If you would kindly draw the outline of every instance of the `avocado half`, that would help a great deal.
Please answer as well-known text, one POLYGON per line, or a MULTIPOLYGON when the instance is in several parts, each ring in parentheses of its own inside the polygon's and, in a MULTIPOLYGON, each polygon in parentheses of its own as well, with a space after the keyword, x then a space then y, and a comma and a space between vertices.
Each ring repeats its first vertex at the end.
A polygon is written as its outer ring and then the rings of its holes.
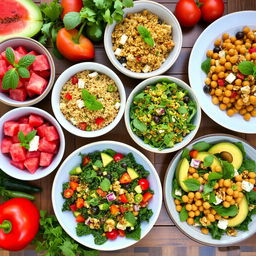
POLYGON ((233 159, 231 163, 234 167, 234 168, 238 170, 241 166, 243 161, 243 155, 241 151, 237 146, 232 143, 228 142, 222 142, 215 145, 208 150, 209 153, 214 154, 218 154, 222 152, 227 152, 231 154, 233 159))
POLYGON ((189 166, 189 162, 186 158, 182 158, 184 159, 181 159, 177 166, 176 171, 176 178, 179 184, 184 191, 189 192, 189 190, 183 181, 187 179, 189 166))
MULTIPOLYGON (((219 160, 218 161, 217 157, 214 156, 213 162, 212 163, 210 167, 211 170, 214 171, 215 171, 216 167, 220 167, 220 170, 222 170, 221 164, 219 160)), ((205 157, 209 156, 209 155, 213 153, 207 152, 198 152, 197 157, 194 159, 199 160, 202 162, 204 161, 205 157)))

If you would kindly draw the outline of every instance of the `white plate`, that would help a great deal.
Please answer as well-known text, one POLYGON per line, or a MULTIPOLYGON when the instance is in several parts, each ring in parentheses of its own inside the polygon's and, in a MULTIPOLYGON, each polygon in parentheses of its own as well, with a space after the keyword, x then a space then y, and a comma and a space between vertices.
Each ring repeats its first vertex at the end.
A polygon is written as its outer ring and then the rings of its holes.
POLYGON ((203 92, 204 81, 206 77, 205 73, 201 69, 201 64, 206 58, 206 53, 208 49, 213 49, 214 45, 214 41, 221 36, 225 32, 231 35, 235 35, 237 32, 242 30, 244 26, 248 26, 255 29, 256 11, 243 11, 234 13, 224 16, 213 23, 204 30, 197 40, 192 50, 189 61, 189 78, 191 86, 198 98, 201 106, 204 112, 212 119, 217 123, 222 126, 231 130, 244 133, 256 133, 256 125, 254 117, 249 122, 245 121, 241 115, 237 114, 232 117, 227 116, 226 112, 220 110, 218 105, 214 105, 211 101, 211 96, 203 92))
POLYGON ((113 241, 109 240, 102 245, 95 245, 93 236, 89 235, 80 237, 76 236, 76 222, 72 212, 68 211, 61 212, 62 206, 65 201, 62 196, 62 184, 69 180, 69 171, 81 164, 81 158, 80 153, 84 154, 107 149, 112 149, 123 154, 131 153, 134 155, 136 162, 144 166, 145 169, 150 172, 148 179, 149 180, 151 189, 154 190, 154 196, 149 204, 149 208, 153 210, 153 215, 150 219, 149 223, 145 222, 141 222, 141 239, 150 231, 157 220, 162 206, 162 186, 158 175, 152 163, 141 153, 136 149, 123 143, 112 141, 101 141, 85 145, 78 149, 68 156, 59 169, 54 179, 52 191, 52 202, 55 214, 60 224, 67 233, 75 240, 81 244, 90 248, 105 251, 112 251, 122 249, 139 242, 131 239, 120 237, 113 241))
MULTIPOLYGON (((214 246, 222 247, 230 245, 236 244, 248 238, 253 235, 256 231, 256 215, 253 215, 252 220, 249 225, 249 231, 244 232, 242 231, 238 231, 238 235, 236 237, 232 237, 227 235, 226 234, 222 236, 221 240, 217 240, 212 238, 210 234, 206 235, 201 233, 200 229, 187 224, 186 222, 181 222, 172 196, 172 183, 175 173, 178 162, 179 162, 182 151, 179 151, 174 157, 170 163, 167 169, 164 182, 164 198, 166 207, 169 214, 173 221, 180 230, 192 239, 203 244, 214 246)), ((200 141, 204 141, 210 143, 216 143, 225 141, 232 142, 242 142, 246 151, 246 155, 248 158, 255 159, 256 150, 245 141, 242 139, 231 135, 223 134, 212 134, 203 136, 193 141, 187 148, 192 149, 192 145, 200 141)))

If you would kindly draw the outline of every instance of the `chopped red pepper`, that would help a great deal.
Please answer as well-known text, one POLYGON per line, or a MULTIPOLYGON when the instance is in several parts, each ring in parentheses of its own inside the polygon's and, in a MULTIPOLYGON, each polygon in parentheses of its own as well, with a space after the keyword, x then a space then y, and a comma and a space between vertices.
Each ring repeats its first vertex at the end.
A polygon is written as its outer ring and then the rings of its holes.
POLYGON ((82 130, 86 130, 87 124, 86 122, 80 122, 79 124, 79 128, 82 130))
POLYGON ((103 191, 103 190, 99 188, 99 189, 96 190, 97 194, 102 197, 106 197, 107 193, 103 191))
POLYGON ((73 86, 74 85, 78 83, 78 78, 75 76, 74 75, 71 79, 72 81, 73 86))
POLYGON ((95 121, 96 125, 99 125, 105 121, 105 119, 100 117, 96 118, 95 121))
POLYGON ((64 197, 67 198, 71 198, 73 196, 74 192, 72 189, 66 189, 64 192, 64 197))
POLYGON ((69 183, 71 189, 73 190, 77 190, 75 189, 80 185, 76 182, 72 181, 69 183))
POLYGON ((85 222, 85 218, 81 215, 78 215, 76 218, 76 222, 81 223, 85 222))
POLYGON ((254 47, 255 48, 250 48, 249 51, 250 54, 256 52, 256 48, 254 47))
POLYGON ((238 94, 236 92, 232 92, 231 94, 231 98, 235 98, 238 94))
POLYGON ((88 156, 84 156, 82 165, 85 166, 90 162, 90 158, 88 156))
POLYGON ((239 73, 236 74, 237 78, 238 78, 242 80, 244 80, 244 78, 245 78, 243 74, 239 73))
POLYGON ((74 204, 70 205, 71 212, 72 210, 73 212, 77 210, 76 204, 74 204))
POLYGON ((84 205, 84 200, 82 198, 78 198, 76 201, 76 206, 78 209, 83 207, 84 205))
POLYGON ((121 184, 130 183, 132 180, 129 174, 127 172, 123 174, 119 181, 120 181, 121 184))
POLYGON ((128 211, 128 207, 126 207, 120 206, 119 208, 121 213, 123 213, 127 211, 128 211))
POLYGON ((256 191, 256 187, 254 187, 253 190, 256 191))
POLYGON ((119 162, 120 160, 124 158, 124 156, 120 153, 118 153, 113 156, 115 157, 113 157, 115 162, 119 162))
POLYGON ((67 100, 71 100, 72 99, 72 95, 71 94, 67 92, 65 95, 65 99, 67 100))
POLYGON ((119 200, 123 203, 128 203, 128 202, 127 198, 125 194, 123 194, 119 196, 119 200))
POLYGON ((196 158, 196 157, 198 153, 198 151, 196 150, 191 150, 189 154, 191 156, 189 157, 195 158, 196 158))
POLYGON ((218 79, 217 81, 219 86, 223 86, 222 87, 226 84, 225 83, 224 79, 218 79))
POLYGON ((124 237, 125 235, 125 231, 123 230, 118 229, 119 236, 124 237))
POLYGON ((153 197, 153 194, 149 192, 146 192, 143 196, 142 202, 146 203, 147 202, 153 197))
POLYGON ((136 56, 136 60, 137 62, 141 62, 141 56, 136 56))
POLYGON ((112 215, 117 215, 115 214, 119 213, 119 209, 118 206, 114 205, 111 205, 110 207, 110 211, 112 215))

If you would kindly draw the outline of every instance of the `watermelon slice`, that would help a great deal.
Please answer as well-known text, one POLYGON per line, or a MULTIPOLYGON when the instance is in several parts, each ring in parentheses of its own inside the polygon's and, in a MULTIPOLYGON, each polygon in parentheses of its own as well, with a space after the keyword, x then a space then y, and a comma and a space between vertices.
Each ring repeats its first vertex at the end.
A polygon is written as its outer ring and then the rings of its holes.
POLYGON ((14 162, 16 161, 11 160, 10 163, 14 166, 22 170, 26 169, 25 168, 24 163, 24 161, 14 162))
POLYGON ((38 55, 35 60, 32 65, 32 69, 35 71, 42 71, 49 70, 50 68, 47 57, 44 55, 38 55))
POLYGON ((14 143, 16 144, 12 144, 10 148, 10 154, 13 161, 17 162, 24 161, 26 158, 26 152, 24 148, 20 146, 20 143, 14 143))
POLYGON ((29 158, 24 161, 24 165, 27 169, 29 172, 33 174, 38 169, 39 165, 39 158, 37 157, 33 157, 35 158, 29 158))
POLYGON ((46 87, 48 83, 45 79, 39 76, 35 73, 32 73, 28 84, 27 87, 27 91, 33 93, 40 95, 42 94, 46 87))
POLYGON ((40 10, 38 6, 31 0, 0 0, 0 15, 1 19, 0 26, 0 41, 16 36, 20 36, 31 37, 39 32, 43 24, 42 19, 42 15, 40 10))
POLYGON ((41 152, 40 156, 40 160, 39 165, 43 167, 46 167, 50 165, 52 161, 54 154, 51 153, 41 152))
POLYGON ((10 148, 12 144, 12 139, 7 137, 5 137, 2 141, 1 145, 1 149, 2 153, 8 153, 10 152, 10 148))
POLYGON ((19 124, 17 122, 13 121, 8 121, 4 123, 4 134, 7 136, 13 136, 17 134, 19 130, 19 124))

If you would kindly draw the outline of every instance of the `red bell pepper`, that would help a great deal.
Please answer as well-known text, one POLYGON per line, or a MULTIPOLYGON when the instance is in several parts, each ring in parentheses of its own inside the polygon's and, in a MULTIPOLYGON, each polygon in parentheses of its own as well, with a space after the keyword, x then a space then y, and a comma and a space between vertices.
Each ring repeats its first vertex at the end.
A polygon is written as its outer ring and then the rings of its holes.
POLYGON ((114 205, 111 205, 110 207, 110 211, 112 215, 115 215, 119 213, 119 209, 118 206, 114 205))
POLYGON ((141 201, 145 203, 148 202, 153 196, 153 194, 149 192, 146 192, 143 196, 143 200, 141 201))
POLYGON ((85 218, 81 215, 78 215, 76 218, 76 222, 81 223, 85 222, 85 218))
POLYGON ((119 196, 120 201, 123 203, 128 203, 128 200, 125 194, 123 194, 119 196))
POLYGON ((121 184, 130 183, 132 180, 129 174, 127 173, 128 172, 124 173, 120 179, 120 182, 121 184))
POLYGON ((76 201, 76 206, 78 209, 83 207, 84 205, 84 200, 82 198, 78 198, 76 201))
POLYGON ((125 231, 123 230, 118 229, 117 232, 118 230, 119 236, 124 237, 125 235, 125 231))
POLYGON ((84 156, 82 165, 85 166, 90 162, 90 158, 88 156, 84 156))

